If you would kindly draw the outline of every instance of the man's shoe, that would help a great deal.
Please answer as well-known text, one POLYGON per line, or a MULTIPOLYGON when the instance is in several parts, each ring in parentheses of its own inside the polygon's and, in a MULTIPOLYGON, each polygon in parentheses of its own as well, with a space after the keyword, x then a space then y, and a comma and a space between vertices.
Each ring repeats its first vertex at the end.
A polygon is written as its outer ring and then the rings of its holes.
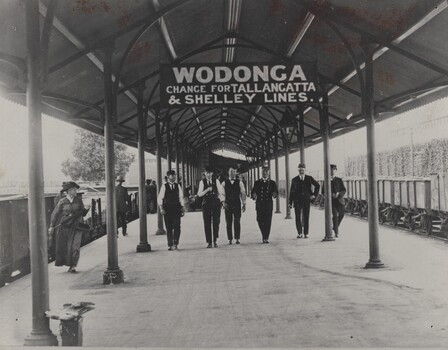
POLYGON ((338 238, 338 233, 335 233, 335 237, 338 238))
POLYGON ((305 240, 307 237, 308 239, 308 235, 304 235, 305 240))
POLYGON ((264 242, 267 244, 269 244, 269 241, 267 240, 264 242))
POLYGON ((216 249, 218 246, 218 245, 215 241, 214 246, 216 249))
POLYGON ((229 240, 229 245, 232 245, 232 240, 229 240))
POLYGON ((123 236, 128 236, 128 233, 124 232, 126 233, 123 233, 123 236))
POLYGON ((173 249, 176 250, 178 249, 178 246, 176 245, 174 245, 173 249))
POLYGON ((210 242, 207 247, 208 248, 212 248, 212 244, 210 242))
POLYGON ((174 250, 173 249, 173 247, 171 246, 167 249, 170 251, 174 250))
POLYGON ((298 238, 302 238, 302 233, 299 233, 297 237, 298 238))
POLYGON ((236 240, 236 244, 240 245, 238 244, 240 244, 239 240, 236 240))
POLYGON ((264 240, 263 238, 262 244, 265 244, 266 242, 265 238, 264 240))

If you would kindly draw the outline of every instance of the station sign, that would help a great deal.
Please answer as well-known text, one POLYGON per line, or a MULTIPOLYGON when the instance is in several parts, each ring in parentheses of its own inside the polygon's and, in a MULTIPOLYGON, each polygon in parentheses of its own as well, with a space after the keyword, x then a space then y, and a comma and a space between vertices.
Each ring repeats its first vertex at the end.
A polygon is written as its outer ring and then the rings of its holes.
POLYGON ((311 63, 296 64, 248 63, 240 63, 236 64, 207 64, 161 65, 160 86, 161 108, 177 108, 205 106, 280 105, 310 103, 317 102, 318 94, 315 65, 311 63))

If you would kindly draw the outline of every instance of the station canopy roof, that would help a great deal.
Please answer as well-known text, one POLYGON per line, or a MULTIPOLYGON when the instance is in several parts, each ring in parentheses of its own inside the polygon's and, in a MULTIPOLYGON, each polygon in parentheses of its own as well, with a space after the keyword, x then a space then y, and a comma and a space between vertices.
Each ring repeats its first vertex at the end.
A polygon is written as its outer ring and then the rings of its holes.
MULTIPOLYGON (((167 122, 170 118, 171 140, 182 140, 184 146, 194 152, 222 148, 250 155, 278 133, 283 117, 291 116, 296 120, 301 110, 304 114, 306 146, 321 142, 319 112, 315 105, 291 104, 231 106, 200 106, 176 108, 160 108, 160 64, 231 64, 248 63, 293 64, 297 62, 311 62, 315 65, 318 81, 329 89, 329 112, 332 135, 337 135, 364 126, 364 119, 361 110, 361 90, 355 64, 363 71, 365 58, 362 48, 366 41, 375 44, 374 65, 374 96, 379 118, 387 117, 447 95, 448 77, 448 18, 447 1, 432 0, 202 0, 40 0, 42 57, 48 68, 43 71, 43 112, 99 134, 103 133, 104 83, 104 47, 113 42, 112 70, 117 88, 115 140, 136 146, 138 133, 136 98, 139 84, 145 83, 144 97, 148 140, 146 150, 153 153, 155 149, 155 116, 160 114, 165 151, 167 122)), ((24 1, 2 0, 0 6, 0 91, 6 98, 26 105, 26 23, 24 1)), ((289 135, 293 150, 298 148, 298 129, 291 128, 289 135)), ((278 146, 284 147, 281 138, 278 146)))

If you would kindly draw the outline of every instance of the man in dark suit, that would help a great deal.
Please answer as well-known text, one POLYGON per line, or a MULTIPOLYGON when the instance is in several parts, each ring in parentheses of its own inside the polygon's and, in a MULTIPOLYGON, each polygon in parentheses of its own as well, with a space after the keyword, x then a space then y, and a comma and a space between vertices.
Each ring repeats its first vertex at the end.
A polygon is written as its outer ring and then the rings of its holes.
MULTIPOLYGON (((121 185, 125 180, 123 176, 119 175, 116 180, 118 183, 115 188, 116 194, 116 202, 117 218, 118 226, 122 226, 122 232, 123 236, 127 236, 127 218, 126 216, 128 211, 129 199, 128 192, 126 188, 121 185)), ((117 236, 118 238, 118 231, 117 236)))
POLYGON ((303 217, 303 225, 304 237, 308 239, 310 205, 317 195, 318 195, 320 186, 312 176, 305 175, 306 166, 301 163, 298 167, 299 175, 292 179, 289 201, 290 209, 294 206, 295 212, 296 226, 298 234, 297 238, 302 238, 302 225, 301 214, 303 217), (312 188, 313 185, 314 191, 312 188))
POLYGON ((241 214, 245 211, 246 203, 246 194, 243 182, 236 178, 237 171, 235 167, 229 167, 229 178, 225 180, 222 184, 224 190, 225 198, 224 204, 227 233, 230 246, 233 240, 232 224, 234 228, 234 237, 236 241, 236 244, 240 244, 240 234, 241 228, 240 224, 241 214))
MULTIPOLYGON (((333 225, 333 229, 335 233, 335 237, 338 237, 339 232, 338 228, 344 216, 344 212, 345 204, 344 196, 346 192, 346 189, 343 182, 341 178, 335 176, 337 169, 337 165, 331 164, 331 185, 332 207, 333 225)), ((325 187, 322 188, 322 193, 325 194, 325 187)))
POLYGON ((176 174, 174 170, 169 170, 166 172, 168 181, 162 186, 157 199, 161 214, 164 215, 165 226, 167 233, 167 243, 170 251, 177 250, 181 232, 181 217, 183 217, 185 212, 184 208, 183 191, 181 185, 175 182, 175 176, 176 174))
POLYGON ((251 191, 251 198, 256 201, 257 221, 261 231, 262 235, 263 244, 268 244, 271 226, 272 218, 273 203, 272 199, 278 197, 278 191, 277 187, 276 182, 269 178, 269 169, 266 167, 262 169, 262 178, 256 181, 252 190, 251 191))

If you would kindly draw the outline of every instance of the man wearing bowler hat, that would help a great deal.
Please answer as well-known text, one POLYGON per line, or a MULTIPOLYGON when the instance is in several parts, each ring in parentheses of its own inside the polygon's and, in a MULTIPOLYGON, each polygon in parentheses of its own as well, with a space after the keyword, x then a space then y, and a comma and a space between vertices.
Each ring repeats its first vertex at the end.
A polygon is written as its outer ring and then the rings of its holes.
MULTIPOLYGON (((117 221, 117 225, 122 227, 122 232, 123 236, 127 236, 127 220, 126 215, 128 211, 128 200, 129 202, 128 192, 126 188, 122 186, 122 183, 125 182, 124 177, 120 175, 117 178, 117 184, 115 189, 116 193, 116 201, 117 221)), ((117 235, 118 237, 118 232, 117 235)))
POLYGON ((302 224, 301 215, 303 218, 303 229, 304 237, 308 239, 309 227, 309 221, 310 205, 317 195, 318 195, 320 186, 313 177, 305 174, 306 168, 304 163, 300 163, 298 167, 299 175, 292 179, 290 192, 289 203, 291 209, 294 205, 295 213, 295 221, 298 234, 297 238, 302 238, 302 224))
MULTIPOLYGON (((335 237, 337 238, 339 233, 339 226, 344 216, 344 212, 345 204, 344 196, 346 192, 346 189, 343 182, 341 178, 335 176, 337 171, 337 167, 335 164, 331 164, 331 189, 332 207, 333 229, 335 233, 335 237)), ((325 187, 322 188, 322 193, 325 194, 325 187)))
POLYGON ((164 219, 167 233, 167 243, 170 251, 177 250, 181 232, 181 217, 184 216, 184 210, 183 191, 181 185, 175 182, 176 171, 172 170, 168 170, 166 174, 167 176, 167 181, 161 188, 157 200, 160 209, 160 213, 164 215, 164 219))

